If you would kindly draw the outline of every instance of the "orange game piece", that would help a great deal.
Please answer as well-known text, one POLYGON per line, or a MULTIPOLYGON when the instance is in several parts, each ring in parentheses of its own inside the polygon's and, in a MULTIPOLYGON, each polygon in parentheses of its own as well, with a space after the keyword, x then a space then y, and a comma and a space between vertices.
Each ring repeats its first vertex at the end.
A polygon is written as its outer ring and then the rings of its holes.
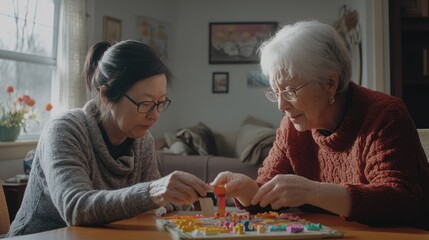
POLYGON ((215 186, 213 191, 217 197, 218 198, 217 202, 218 208, 218 215, 221 217, 225 217, 226 205, 226 194, 225 187, 222 185, 218 186, 215 186))
POLYGON ((225 195, 226 193, 226 191, 224 185, 218 185, 220 186, 215 186, 213 190, 213 191, 217 196, 221 195, 225 195))

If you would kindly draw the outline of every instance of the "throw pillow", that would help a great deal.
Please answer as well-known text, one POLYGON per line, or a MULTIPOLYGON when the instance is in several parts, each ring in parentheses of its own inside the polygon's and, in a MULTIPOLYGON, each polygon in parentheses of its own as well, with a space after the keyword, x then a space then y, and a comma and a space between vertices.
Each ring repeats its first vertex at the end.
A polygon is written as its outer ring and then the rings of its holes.
POLYGON ((175 154, 184 155, 188 155, 190 150, 189 149, 187 145, 180 141, 176 141, 170 146, 169 151, 170 152, 175 154))
POLYGON ((199 122, 198 124, 192 127, 182 129, 178 130, 175 137, 179 139, 183 142, 191 149, 190 155, 194 154, 205 155, 216 155, 216 147, 215 138, 213 132, 203 123, 199 122))
POLYGON ((177 141, 176 136, 177 135, 173 132, 165 132, 164 135, 165 140, 168 147, 169 147, 177 141))
POLYGON ((272 125, 271 124, 264 121, 260 119, 250 116, 249 116, 243 121, 242 126, 247 124, 251 124, 255 125, 262 126, 270 128, 272 128, 272 125))
POLYGON ((261 160, 260 158, 262 147, 270 143, 264 142, 262 145, 261 143, 263 141, 269 139, 269 141, 267 142, 274 141, 275 135, 275 130, 271 128, 265 126, 261 126, 252 124, 244 124, 240 129, 237 136, 236 149, 236 153, 239 159, 243 162, 248 163, 252 165, 259 165, 261 160))
POLYGON ((276 136, 272 136, 267 138, 266 139, 261 141, 257 146, 255 146, 250 155, 253 157, 251 159, 250 157, 249 163, 253 165, 262 165, 262 164, 265 159, 269 154, 269 152, 273 146, 276 136))

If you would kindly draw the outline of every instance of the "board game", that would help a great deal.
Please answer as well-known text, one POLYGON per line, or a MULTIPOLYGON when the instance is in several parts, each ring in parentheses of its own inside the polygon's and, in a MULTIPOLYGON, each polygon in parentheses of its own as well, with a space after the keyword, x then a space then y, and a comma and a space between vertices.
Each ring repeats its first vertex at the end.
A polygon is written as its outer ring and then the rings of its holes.
POLYGON ((165 230, 173 234, 176 239, 189 239, 204 240, 208 239, 212 240, 221 239, 256 239, 260 240, 273 239, 310 239, 339 238, 344 237, 342 233, 334 229, 319 223, 313 223, 301 218, 297 215, 286 213, 269 212, 252 215, 246 212, 226 212, 224 217, 217 215, 212 217, 208 217, 198 214, 190 214, 190 212, 180 212, 171 216, 165 216, 158 219, 156 223, 158 228, 165 230))

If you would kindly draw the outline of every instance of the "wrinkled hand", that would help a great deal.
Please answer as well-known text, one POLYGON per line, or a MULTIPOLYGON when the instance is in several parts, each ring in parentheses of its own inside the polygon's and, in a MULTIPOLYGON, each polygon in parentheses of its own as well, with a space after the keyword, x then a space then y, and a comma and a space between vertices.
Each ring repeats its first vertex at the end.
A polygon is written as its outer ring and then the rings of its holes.
POLYGON ((259 203, 260 207, 265 207, 270 204, 273 209, 278 209, 282 207, 296 207, 305 204, 309 203, 309 202, 315 193, 319 183, 308 179, 301 176, 289 174, 287 175, 278 175, 260 187, 258 191, 251 201, 251 205, 255 205, 259 203))
POLYGON ((149 193, 152 200, 157 204, 161 206, 168 203, 185 204, 191 204, 197 200, 201 196, 206 196, 209 186, 197 177, 189 173, 178 171, 176 171, 160 179, 154 181, 150 183, 149 188, 149 193))
POLYGON ((211 184, 213 186, 224 185, 227 197, 231 197, 236 198, 245 207, 250 205, 250 201, 254 195, 258 191, 259 187, 255 181, 249 177, 243 174, 228 172, 230 171, 225 171, 227 172, 222 172, 218 174, 218 175, 215 179, 211 184))

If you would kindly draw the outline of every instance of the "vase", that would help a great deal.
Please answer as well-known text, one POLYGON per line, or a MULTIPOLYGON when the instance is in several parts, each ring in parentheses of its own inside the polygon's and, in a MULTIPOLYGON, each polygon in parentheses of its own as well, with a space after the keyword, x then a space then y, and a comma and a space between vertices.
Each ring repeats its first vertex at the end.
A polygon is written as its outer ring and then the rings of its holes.
POLYGON ((20 133, 21 129, 21 127, 19 126, 8 127, 0 126, 0 141, 5 141, 3 142, 10 141, 15 141, 18 137, 20 133))

